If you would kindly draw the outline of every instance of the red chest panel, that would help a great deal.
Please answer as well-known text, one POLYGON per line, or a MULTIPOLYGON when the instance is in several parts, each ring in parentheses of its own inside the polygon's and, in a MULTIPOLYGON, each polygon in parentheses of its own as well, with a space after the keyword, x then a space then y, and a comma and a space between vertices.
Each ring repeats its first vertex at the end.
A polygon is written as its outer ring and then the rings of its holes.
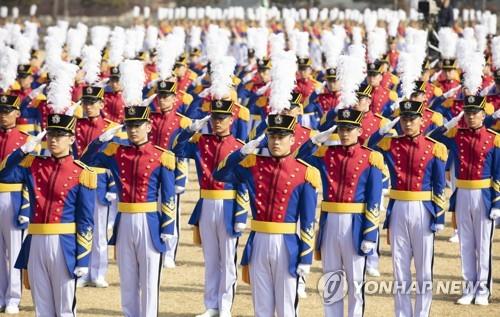
POLYGON ((0 129, 0 161, 2 161, 10 154, 25 143, 26 143, 28 137, 29 136, 19 131, 17 128, 13 128, 6 131, 7 130, 0 129))
MULTIPOLYGON (((121 185, 120 200, 122 202, 147 202, 146 196, 150 185, 149 180, 154 170, 160 166, 160 159, 162 152, 149 142, 140 146, 120 146, 115 155, 115 159, 117 163, 121 185)), ((153 190, 158 191, 155 187, 153 190)))
POLYGON ((392 81, 392 77, 390 72, 389 71, 384 73, 381 82, 381 86, 386 88, 389 89, 390 89, 393 84, 392 81))
POLYGON ((22 102, 31 92, 33 90, 30 88, 27 89, 12 90, 10 93, 10 94, 15 96, 19 96, 22 102))
POLYGON ((497 95, 488 95, 486 98, 487 102, 492 103, 495 111, 499 109, 500 107, 500 94, 495 94, 497 95))
POLYGON ((122 92, 109 92, 105 93, 104 100, 104 107, 103 109, 104 117, 112 121, 117 122, 122 122, 124 118, 124 103, 122 97, 122 92))
POLYGON ((370 167, 369 161, 370 151, 361 147, 358 143, 350 147, 336 146, 329 147, 324 156, 323 161, 325 165, 328 179, 327 197, 329 201, 338 202, 353 202, 355 198, 355 193, 359 178, 364 171, 370 167))
POLYGON ((383 109, 383 106, 388 102, 389 98, 389 90, 381 85, 382 86, 376 87, 374 87, 372 95, 371 111, 374 113, 381 113, 383 109))
POLYGON ((42 130, 46 129, 48 118, 49 115, 51 110, 49 108, 45 99, 38 104, 37 109, 39 110, 41 117, 41 122, 40 124, 42 128, 42 130))
POLYGON ((427 104, 428 104, 430 100, 434 97, 434 86, 432 84, 428 83, 425 88, 425 96, 427 104))
POLYGON ((295 91, 296 91, 302 94, 302 100, 306 99, 313 93, 314 89, 314 84, 310 79, 306 78, 298 78, 297 81, 295 91))
POLYGON ((458 179, 475 180, 482 178, 483 168, 486 155, 494 146, 494 135, 488 132, 486 128, 483 127, 477 130, 467 129, 459 129, 455 137, 455 141, 457 146, 460 164, 460 166, 456 167, 458 170, 458 179))
POLYGON ((434 143, 421 135, 413 139, 406 137, 397 138, 392 141, 390 152, 394 162, 394 166, 397 180, 396 184, 392 184, 393 188, 397 190, 412 191, 421 191, 422 185, 422 181, 424 177, 426 167, 429 161, 434 158, 432 152, 434 143))
POLYGON ((90 119, 80 119, 77 121, 75 138, 76 136, 76 144, 78 157, 80 157, 82 153, 89 144, 94 140, 99 137, 99 135, 103 133, 109 124, 101 117, 98 117, 90 119))
POLYGON ((75 102, 76 102, 81 99, 81 98, 83 94, 83 87, 87 84, 83 83, 80 83, 73 86, 72 91, 72 101, 75 102))
POLYGON ((201 159, 202 176, 200 182, 200 187, 203 189, 224 189, 224 183, 213 179, 212 172, 218 167, 219 163, 229 155, 240 148, 243 145, 231 135, 223 138, 220 138, 214 135, 202 135, 199 140, 198 146, 201 159))
POLYGON ((423 125, 421 129, 421 132, 425 131, 432 123, 433 125, 432 119, 433 113, 434 115, 433 111, 429 110, 430 109, 425 108, 423 114, 423 125))
POLYGON ((60 223, 63 212, 64 203, 67 199, 68 192, 79 184, 79 178, 82 168, 75 164, 71 155, 60 159, 51 158, 35 158, 30 169, 33 180, 35 201, 31 203, 35 205, 32 223, 60 223))
MULTIPOLYGON (((453 88, 457 87, 460 83, 458 81, 452 80, 440 80, 439 83, 444 93, 448 91, 453 88)), ((458 89, 457 92, 454 94, 458 93, 458 89)))
POLYGON ((294 152, 301 146, 310 139, 310 136, 311 130, 307 128, 303 127, 299 124, 297 124, 294 133, 295 139, 295 143, 292 145, 291 150, 292 154, 294 152))
POLYGON ((178 86, 177 89, 185 91, 188 88, 192 81, 190 77, 190 71, 186 71, 186 72, 182 78, 178 79, 178 83, 177 81, 178 86))
POLYGON ((152 130, 150 134, 150 140, 153 144, 169 150, 170 140, 173 132, 179 128, 180 120, 181 117, 174 111, 171 111, 167 113, 155 113, 151 115, 152 123, 152 130))
POLYGON ((389 62, 392 68, 392 69, 396 69, 398 63, 399 57, 399 52, 395 50, 391 50, 389 53, 389 62))
POLYGON ((334 92, 327 92, 329 93, 320 94, 317 99, 318 104, 320 105, 324 112, 328 112, 330 110, 335 108, 338 102, 337 94, 334 92))
POLYGON ((365 142, 369 139, 371 135, 377 131, 380 127, 380 123, 382 119, 373 114, 373 112, 369 111, 364 114, 361 125, 362 129, 362 134, 359 138, 359 143, 361 144, 365 144, 365 142))
POLYGON ((289 201, 294 188, 304 182, 307 167, 299 162, 291 156, 280 159, 269 157, 260 156, 256 158, 256 165, 252 167, 251 171, 255 187, 256 220, 261 221, 284 222, 289 201))

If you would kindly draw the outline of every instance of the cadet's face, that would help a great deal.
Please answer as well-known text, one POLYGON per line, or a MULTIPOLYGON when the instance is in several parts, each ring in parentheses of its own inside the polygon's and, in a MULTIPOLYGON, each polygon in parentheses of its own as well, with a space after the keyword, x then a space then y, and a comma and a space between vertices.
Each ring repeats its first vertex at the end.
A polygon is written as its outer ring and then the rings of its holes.
POLYGON ((22 88, 25 89, 31 88, 31 85, 33 81, 33 77, 30 75, 31 76, 21 77, 19 78, 19 82, 22 88))
POLYGON ((160 110, 163 112, 167 112, 171 110, 174 106, 175 102, 176 99, 174 94, 170 94, 168 95, 159 95, 158 97, 160 110))
POLYGON ((185 65, 179 65, 175 66, 175 67, 174 71, 177 77, 181 77, 185 75, 187 68, 185 65))
POLYGON ((149 122, 145 122, 139 125, 126 125, 126 129, 128 137, 128 138, 133 144, 138 145, 145 143, 148 139, 148 134, 151 130, 151 125, 149 122))
POLYGON ((276 134, 268 134, 268 148, 272 156, 276 157, 280 157, 288 155, 291 151, 291 147, 295 142, 295 137, 291 134, 284 135, 276 134))
POLYGON ((54 135, 48 132, 47 137, 47 145, 50 152, 52 156, 57 157, 61 157, 69 155, 71 147, 75 140, 75 137, 71 135, 54 135))
POLYGON ((268 82, 271 80, 270 71, 269 69, 267 69, 259 71, 259 75, 260 75, 262 80, 267 83, 268 82))
POLYGON ((344 126, 340 126, 337 130, 340 140, 340 141, 343 146, 347 146, 352 145, 358 142, 358 139, 361 134, 362 129, 360 128, 348 127, 344 126))
POLYGON ((230 129, 233 122, 233 120, 231 116, 227 116, 223 118, 217 118, 211 117, 211 123, 212 129, 216 135, 221 136, 225 136, 229 134, 230 133, 230 129))
POLYGON ((111 78, 109 82, 109 84, 111 88, 114 92, 119 91, 121 90, 121 86, 118 78, 111 78))
POLYGON ((327 86, 330 91, 336 91, 340 90, 340 81, 334 80, 328 80, 327 82, 327 86))
POLYGON ((0 111, 0 124, 2 128, 7 129, 13 128, 16 124, 16 119, 20 116, 20 112, 18 110, 14 110, 12 111, 7 112, 3 111, 0 111))
POLYGON ((376 87, 380 86, 380 85, 382 78, 382 74, 379 73, 375 75, 369 75, 368 78, 368 82, 371 86, 376 87))
POLYGON ((423 122, 422 117, 418 116, 409 117, 403 116, 402 116, 400 120, 402 130, 403 130, 404 135, 413 137, 414 136, 418 135, 423 124, 423 122))
POLYGON ((479 111, 477 112, 465 112, 464 114, 464 118, 466 123, 469 128, 476 129, 482 126, 485 118, 485 114, 484 111, 479 111))
POLYGON ((355 104, 352 108, 355 110, 363 112, 367 112, 370 108, 371 102, 371 98, 367 97, 362 97, 358 99, 358 103, 355 104))
POLYGON ((312 71, 311 67, 307 67, 303 68, 300 68, 299 71, 300 75, 304 78, 305 78, 309 77, 312 73, 312 71))
POLYGON ((84 112, 85 113, 87 117, 92 118, 100 116, 100 112, 103 107, 103 102, 99 100, 95 102, 87 100, 82 101, 82 105, 84 112))
POLYGON ((449 69, 445 71, 445 73, 446 79, 450 80, 452 79, 456 79, 457 75, 456 77, 456 71, 453 69, 449 69))

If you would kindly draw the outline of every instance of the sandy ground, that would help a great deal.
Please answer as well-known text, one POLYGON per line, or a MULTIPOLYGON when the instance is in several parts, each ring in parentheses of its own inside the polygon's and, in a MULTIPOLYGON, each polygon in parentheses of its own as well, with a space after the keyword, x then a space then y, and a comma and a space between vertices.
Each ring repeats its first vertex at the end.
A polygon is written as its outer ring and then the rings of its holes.
MULTIPOLYGON (((182 228, 180 249, 178 253, 177 267, 173 269, 163 270, 161 280, 160 305, 160 316, 193 316, 204 311, 203 298, 203 258, 201 248, 193 245, 191 228, 187 224, 190 213, 198 197, 196 179, 196 175, 191 172, 188 192, 182 197, 182 228)), ((494 284, 492 300, 489 306, 481 307, 475 305, 467 306, 461 306, 454 304, 459 295, 434 295, 431 312, 431 316, 452 316, 456 317, 477 316, 487 317, 500 316, 500 232, 495 232, 493 248, 493 278, 494 284)), ((77 312, 79 316, 121 316, 118 270, 116 263, 112 258, 112 248, 110 248, 110 263, 107 277, 110 287, 106 289, 86 288, 77 290, 77 312)), ((452 233, 450 226, 451 215, 447 212, 447 229, 436 237, 435 249, 434 280, 461 280, 460 260, 458 244, 447 242, 452 233)), ((300 316, 322 316, 322 309, 321 298, 317 291, 317 283, 322 274, 320 262, 314 262, 312 272, 307 281, 308 298, 300 300, 300 316)), ((392 295, 370 295, 366 297, 365 316, 389 316, 393 315, 394 304, 392 295)), ((232 316, 253 316, 253 310, 250 287, 239 280, 232 316)), ((392 280, 391 250, 386 243, 386 231, 382 235, 380 268, 381 278, 368 278, 368 280, 392 280)), ((20 307, 21 311, 20 316, 34 316, 34 310, 30 292, 25 290, 20 307)), ((240 258, 248 232, 239 241, 238 254, 240 258)), ((192 163, 189 171, 195 171, 192 163)))

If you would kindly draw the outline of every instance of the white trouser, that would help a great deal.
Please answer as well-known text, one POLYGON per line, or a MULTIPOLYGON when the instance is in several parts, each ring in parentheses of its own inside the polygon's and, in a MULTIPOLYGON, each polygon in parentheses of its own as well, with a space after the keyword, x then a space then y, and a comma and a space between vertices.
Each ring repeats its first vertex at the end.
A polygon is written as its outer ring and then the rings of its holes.
POLYGON ((98 279, 105 279, 108 265, 108 254, 107 231, 108 210, 108 206, 102 204, 96 200, 94 215, 93 217, 94 221, 94 230, 89 269, 89 274, 83 278, 87 280, 94 281, 98 279))
POLYGON ((23 231, 14 226, 15 211, 13 209, 10 192, 0 193, 0 281, 0 307, 11 305, 18 306, 21 298, 21 274, 20 270, 14 268, 23 240, 23 231))
POLYGON ((109 230, 113 228, 115 221, 117 213, 117 199, 111 201, 108 212, 108 222, 107 229, 109 230))
POLYGON ((124 316, 129 317, 146 317, 157 316, 158 310, 159 282, 161 266, 161 254, 154 247, 149 230, 146 213, 121 213, 121 217, 119 226, 116 246, 117 250, 117 261, 119 269, 121 289, 121 302, 124 316))
MULTIPOLYGON (((174 233, 173 238, 169 239, 166 243, 166 250, 163 254, 164 259, 168 258, 175 262, 178 246, 180 239, 180 225, 181 221, 180 214, 180 195, 176 194, 175 197, 176 213, 176 217, 174 233)), ((159 201, 160 199, 159 204, 161 204, 161 198, 160 196, 159 201)), ((165 264, 165 259, 164 262, 165 264)))
POLYGON ((28 265, 29 282, 31 287, 31 292, 35 308, 36 317, 47 317, 51 316, 66 317, 72 317, 76 315, 76 299, 75 295, 76 289, 76 280, 68 271, 59 235, 32 235, 28 265))
POLYGON ((298 278, 293 277, 289 272, 289 254, 282 234, 269 234, 256 232, 254 237, 250 265, 249 264, 250 279, 255 317, 271 317, 277 315, 277 317, 289 317, 298 316, 298 305, 299 299, 297 293, 297 283, 298 278))
POLYGON ((473 293, 477 294, 490 294, 492 280, 491 273, 491 246, 493 234, 493 221, 489 218, 484 206, 481 189, 457 189, 456 200, 456 217, 460 244, 461 256, 462 274, 465 281, 468 284, 463 294, 473 293))
POLYGON ((425 208, 421 201, 402 201, 396 200, 393 206, 390 222, 390 240, 392 252, 393 273, 395 282, 399 286, 395 293, 395 316, 400 317, 420 317, 429 316, 432 299, 432 271, 434 249, 434 235, 430 228, 431 215, 425 208), (416 280, 419 286, 420 292, 416 293, 415 310, 412 309, 411 297, 411 293, 405 289, 410 288, 412 280, 411 271, 411 264, 413 256, 416 275, 416 280), (424 289, 424 283, 431 283, 427 284, 428 288, 424 289))
POLYGON ((372 254, 366 257, 366 268, 369 269, 373 269, 378 270, 379 268, 379 258, 380 256, 378 250, 380 241, 378 236, 376 242, 377 244, 372 254))
MULTIPOLYGON (((346 273, 348 288, 348 316, 363 316, 364 310, 364 293, 357 291, 364 281, 365 269, 365 256, 359 256, 353 245, 352 224, 352 214, 341 214, 329 213, 323 231, 323 236, 321 248, 322 262, 324 273, 342 270, 346 273)), ((324 310, 325 316, 340 317, 344 316, 344 302, 341 300, 330 305, 325 305, 324 310)))
POLYGON ((201 214, 199 222, 199 227, 205 264, 205 277, 204 304, 207 309, 217 309, 221 312, 230 312, 233 302, 236 288, 237 278, 236 250, 238 238, 228 235, 224 219, 223 200, 203 199, 201 214))

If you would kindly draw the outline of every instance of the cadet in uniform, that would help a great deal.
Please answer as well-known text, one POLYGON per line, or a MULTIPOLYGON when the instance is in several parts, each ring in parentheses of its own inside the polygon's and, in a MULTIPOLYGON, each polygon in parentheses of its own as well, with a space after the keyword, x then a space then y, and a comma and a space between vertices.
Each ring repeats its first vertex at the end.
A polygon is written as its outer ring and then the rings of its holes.
POLYGON ((272 316, 276 313, 278 317, 293 316, 298 315, 298 301, 297 286, 299 276, 309 273, 312 261, 314 237, 314 220, 320 176, 317 169, 295 158, 292 154, 292 147, 294 143, 294 131, 297 121, 295 117, 281 114, 268 115, 268 126, 267 130, 269 155, 253 155, 263 138, 252 140, 239 150, 228 156, 220 165, 214 175, 216 179, 226 182, 242 182, 248 184, 253 217, 251 224, 251 232, 244 251, 242 262, 244 280, 251 283, 254 310, 255 316, 272 316), (297 225, 300 221, 300 239, 297 235, 297 225))

